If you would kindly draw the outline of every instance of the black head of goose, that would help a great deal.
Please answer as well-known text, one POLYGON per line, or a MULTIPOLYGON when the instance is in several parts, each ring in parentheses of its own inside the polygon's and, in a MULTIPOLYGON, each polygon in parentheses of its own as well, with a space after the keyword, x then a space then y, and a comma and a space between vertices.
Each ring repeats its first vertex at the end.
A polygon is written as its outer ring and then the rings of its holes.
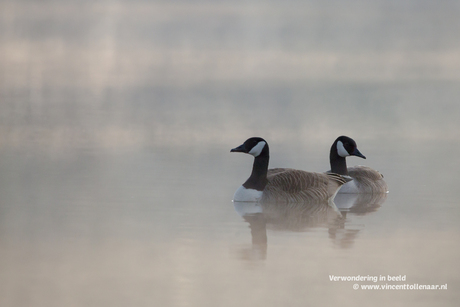
POLYGON ((348 136, 339 136, 334 142, 331 147, 330 154, 330 162, 331 168, 330 172, 350 176, 353 180, 343 185, 340 189, 338 193, 387 193, 387 186, 383 178, 383 175, 377 171, 367 166, 356 166, 347 168, 346 157, 351 156, 356 156, 365 159, 367 158, 358 150, 356 142, 348 136))
POLYGON ((267 202, 323 202, 332 201, 340 186, 349 180, 345 177, 332 173, 317 173, 291 169, 272 169, 268 170, 269 160, 269 147, 267 142, 263 139, 259 137, 252 137, 247 140, 241 145, 231 150, 231 152, 241 152, 254 156, 254 161, 251 175, 234 194, 234 201, 241 202, 254 202, 258 201, 267 202))

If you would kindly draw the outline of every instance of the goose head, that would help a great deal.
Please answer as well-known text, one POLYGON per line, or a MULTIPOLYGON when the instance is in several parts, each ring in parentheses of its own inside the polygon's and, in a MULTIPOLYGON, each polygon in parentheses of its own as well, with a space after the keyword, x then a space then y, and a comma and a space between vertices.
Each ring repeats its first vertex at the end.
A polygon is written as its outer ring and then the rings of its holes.
POLYGON ((366 158, 358 149, 355 141, 349 137, 345 136, 339 136, 333 144, 331 149, 331 154, 333 153, 332 152, 336 152, 338 156, 344 158, 348 156, 356 156, 361 158, 366 159, 366 158))
POLYGON ((252 137, 248 139, 243 143, 243 144, 235 148, 231 149, 231 152, 240 152, 252 155, 256 158, 260 156, 268 156, 269 150, 267 142, 262 138, 258 137, 252 137))

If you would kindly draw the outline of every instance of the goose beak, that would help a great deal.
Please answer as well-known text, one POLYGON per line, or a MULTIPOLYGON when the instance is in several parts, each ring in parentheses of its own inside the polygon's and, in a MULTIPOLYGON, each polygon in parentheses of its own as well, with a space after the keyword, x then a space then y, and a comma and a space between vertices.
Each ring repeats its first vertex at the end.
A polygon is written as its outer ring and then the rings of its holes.
POLYGON ((230 153, 231 152, 246 152, 244 144, 241 145, 235 148, 231 149, 230 153))
POLYGON ((351 154, 351 155, 356 156, 361 158, 366 159, 366 158, 356 147, 355 149, 351 154))

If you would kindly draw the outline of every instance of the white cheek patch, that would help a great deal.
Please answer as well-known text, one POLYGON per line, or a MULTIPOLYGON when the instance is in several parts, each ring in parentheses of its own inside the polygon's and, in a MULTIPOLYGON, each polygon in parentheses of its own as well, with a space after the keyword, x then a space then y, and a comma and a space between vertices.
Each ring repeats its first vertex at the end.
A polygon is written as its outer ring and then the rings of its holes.
POLYGON ((249 154, 253 155, 255 157, 259 156, 266 144, 266 142, 262 141, 261 141, 249 151, 249 154))
POLYGON ((337 151, 339 156, 344 157, 350 156, 350 155, 344 147, 343 143, 340 141, 338 141, 337 144, 337 151))

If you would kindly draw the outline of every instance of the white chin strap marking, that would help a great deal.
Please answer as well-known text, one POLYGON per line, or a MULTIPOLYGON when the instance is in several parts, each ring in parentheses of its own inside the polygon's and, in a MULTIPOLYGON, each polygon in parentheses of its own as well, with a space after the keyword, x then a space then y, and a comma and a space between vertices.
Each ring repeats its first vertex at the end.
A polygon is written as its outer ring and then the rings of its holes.
POLYGON ((255 157, 259 156, 263 149, 266 143, 267 142, 261 141, 249 151, 249 154, 253 155, 255 157))
POLYGON ((343 143, 340 141, 338 141, 337 144, 337 149, 338 155, 342 157, 346 157, 350 155, 344 147, 343 143))

